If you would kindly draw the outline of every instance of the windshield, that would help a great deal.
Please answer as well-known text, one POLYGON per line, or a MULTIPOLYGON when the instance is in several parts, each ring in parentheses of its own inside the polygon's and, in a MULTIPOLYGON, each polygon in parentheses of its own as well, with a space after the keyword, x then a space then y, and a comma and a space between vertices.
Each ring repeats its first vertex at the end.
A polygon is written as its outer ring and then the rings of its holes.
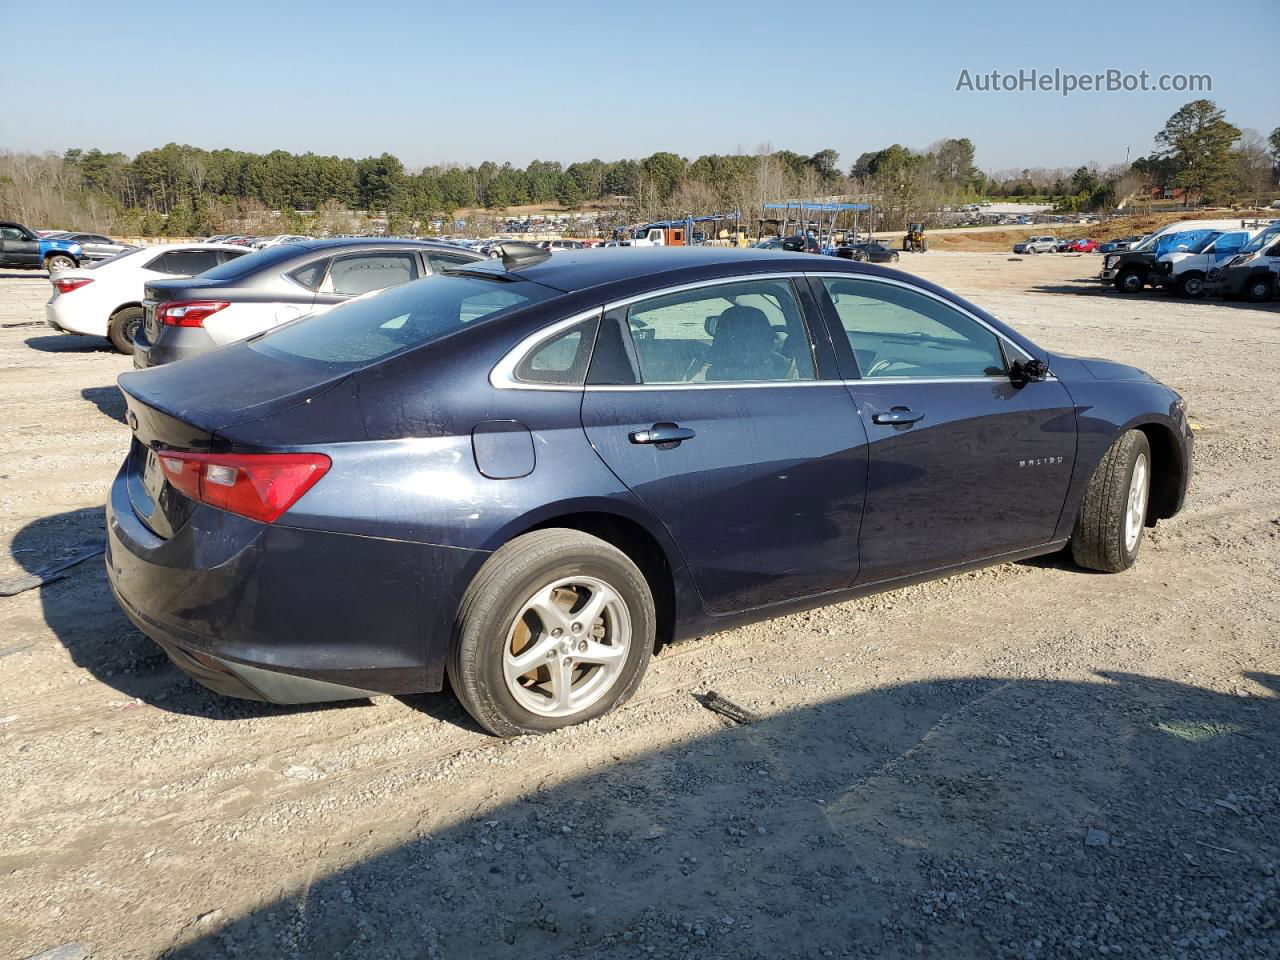
POLYGON ((1280 237, 1280 227, 1275 227, 1267 230, 1255 237, 1238 252, 1242 253, 1254 253, 1264 248, 1280 237))
POLYGON ((480 321, 499 317, 524 306, 561 295, 559 291, 528 281, 508 282, 482 279, 472 276, 436 275, 361 297, 319 315, 310 316, 278 328, 250 342, 252 348, 267 355, 288 358, 302 358, 322 362, 335 369, 354 368, 433 341, 480 321))
POLYGON ((1168 234, 1157 238, 1155 249, 1157 256, 1173 252, 1197 252, 1218 236, 1221 231, 1206 230, 1202 229, 1168 234))

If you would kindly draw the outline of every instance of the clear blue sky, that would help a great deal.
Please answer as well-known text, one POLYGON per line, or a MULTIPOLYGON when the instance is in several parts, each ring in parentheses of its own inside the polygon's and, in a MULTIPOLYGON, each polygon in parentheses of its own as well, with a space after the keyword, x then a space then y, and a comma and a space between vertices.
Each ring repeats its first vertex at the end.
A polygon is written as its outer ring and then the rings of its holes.
POLYGON ((1268 48, 1280 33, 1280 1, 1246 0, 1228 5, 1170 0, 1139 6, 1081 0, 1065 3, 802 3, 795 0, 682 0, 424 2, 277 0, 160 3, 98 0, 58 8, 29 0, 0 0, 0 35, 5 93, 0 101, 0 149, 59 151, 76 146, 133 152, 172 141, 210 148, 309 150, 358 157, 390 150, 411 167, 440 162, 617 159, 668 149, 687 156, 755 149, 762 142, 807 153, 834 146, 846 167, 859 153, 898 142, 920 148, 941 137, 969 136, 984 170, 1116 162, 1145 153, 1168 116, 1197 93, 956 93, 960 71, 1066 70, 1212 74, 1214 99, 1236 125, 1267 133, 1280 124, 1280 101, 1266 56, 1241 53, 1254 41, 1268 48))

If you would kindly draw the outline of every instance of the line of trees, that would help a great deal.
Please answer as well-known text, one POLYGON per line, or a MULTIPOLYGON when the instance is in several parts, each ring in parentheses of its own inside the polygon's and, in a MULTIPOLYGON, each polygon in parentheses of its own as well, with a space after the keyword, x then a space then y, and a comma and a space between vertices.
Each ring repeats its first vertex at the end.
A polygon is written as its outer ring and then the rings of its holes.
POLYGON ((62 155, 0 152, 0 211, 35 224, 111 230, 121 234, 195 235, 232 229, 344 232, 360 228, 355 210, 387 216, 392 232, 423 230, 431 219, 450 220, 457 211, 484 208, 495 213, 530 204, 577 208, 608 203, 620 219, 641 220, 698 213, 740 211, 747 216, 761 216, 763 204, 795 196, 875 194, 883 228, 891 229, 950 204, 986 197, 1054 197, 1063 209, 1102 209, 1156 188, 1179 188, 1198 203, 1246 197, 1261 201, 1274 184, 1280 161, 1280 127, 1265 141, 1257 132, 1235 128, 1211 101, 1196 100, 1179 109, 1156 136, 1158 150, 1127 167, 1024 170, 985 175, 974 166, 974 144, 967 138, 943 139, 920 151, 897 144, 861 154, 847 171, 840 168, 840 153, 828 148, 809 155, 763 145, 753 153, 707 154, 692 160, 662 150, 641 159, 592 160, 570 164, 536 160, 522 168, 490 161, 475 165, 442 165, 411 171, 389 153, 357 159, 276 150, 265 154, 173 144, 129 156, 92 149, 70 149, 62 155))

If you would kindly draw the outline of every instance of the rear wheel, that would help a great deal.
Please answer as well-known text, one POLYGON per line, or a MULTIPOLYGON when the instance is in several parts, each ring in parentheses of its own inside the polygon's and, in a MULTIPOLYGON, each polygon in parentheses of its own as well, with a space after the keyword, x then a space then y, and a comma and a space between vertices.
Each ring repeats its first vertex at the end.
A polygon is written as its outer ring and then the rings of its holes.
POLYGON ((1138 270, 1129 269, 1121 272, 1117 277, 1115 281, 1115 286, 1120 292, 1130 294, 1140 292, 1144 285, 1144 275, 1138 270))
POLYGON ((1119 572, 1131 566, 1137 557, 1145 525, 1151 478, 1151 454, 1146 436, 1140 430, 1130 430, 1118 439, 1106 453, 1090 478, 1071 538, 1073 560, 1082 567, 1107 572, 1119 572))
POLYGON ((143 307, 126 307, 112 316, 109 322, 108 331, 108 336, 115 349, 123 354, 130 355, 134 354, 134 342, 143 322, 144 316, 143 307))
POLYGON ((1249 280, 1246 285, 1246 297, 1253 302, 1265 302, 1273 296, 1275 288, 1275 281, 1269 277, 1257 277, 1249 280))
POLYGON ((45 259, 45 267, 50 274, 57 272, 73 269, 76 267, 76 261, 68 255, 56 254, 50 256, 45 259))
POLYGON ((528 533, 503 546, 486 561, 463 598, 455 623, 453 642, 446 665, 451 685, 467 711, 488 731, 503 737, 542 733, 598 717, 628 699, 639 685, 654 647, 656 621, 651 591, 642 573, 624 553, 602 540, 574 530, 550 529, 528 533))

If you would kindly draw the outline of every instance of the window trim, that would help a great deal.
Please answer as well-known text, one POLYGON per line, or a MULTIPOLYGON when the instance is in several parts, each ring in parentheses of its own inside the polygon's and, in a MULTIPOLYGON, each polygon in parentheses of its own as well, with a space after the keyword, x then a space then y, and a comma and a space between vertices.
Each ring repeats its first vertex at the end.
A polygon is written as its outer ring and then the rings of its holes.
MULTIPOLYGON (((1028 360, 1035 359, 1034 355, 1007 335, 971 311, 921 286, 892 278, 857 272, 839 272, 823 271, 806 274, 818 280, 829 277, 840 279, 859 279, 902 288, 929 297, 978 324, 996 337, 1008 365, 1018 359, 1028 360), (1017 356, 1010 355, 1011 349, 1017 356)), ((865 378, 854 360, 858 377, 844 377, 844 383, 851 385, 885 385, 939 383, 983 383, 1010 381, 1008 372, 998 375, 981 375, 941 378, 917 378, 899 377, 865 378)), ((833 342, 837 331, 847 344, 847 333, 837 317, 827 316, 826 320, 832 327, 833 342)), ((1050 372, 1045 378, 1045 382, 1056 382, 1058 378, 1050 372)))
MULTIPOLYGON (((328 253, 329 261, 319 287, 313 292, 294 281, 294 285, 316 296, 340 297, 344 303, 364 294, 343 294, 323 290, 324 284, 330 280, 332 269, 338 259, 364 256, 394 254, 408 254, 420 274, 403 283, 410 283, 434 274, 422 272, 425 266, 425 259, 412 255, 419 252, 418 248, 407 247, 391 247, 387 248, 359 249, 352 251, 345 251, 339 248, 328 253)), ((288 271, 280 275, 289 280, 288 271)), ((392 288, 384 287, 375 292, 392 288)))

